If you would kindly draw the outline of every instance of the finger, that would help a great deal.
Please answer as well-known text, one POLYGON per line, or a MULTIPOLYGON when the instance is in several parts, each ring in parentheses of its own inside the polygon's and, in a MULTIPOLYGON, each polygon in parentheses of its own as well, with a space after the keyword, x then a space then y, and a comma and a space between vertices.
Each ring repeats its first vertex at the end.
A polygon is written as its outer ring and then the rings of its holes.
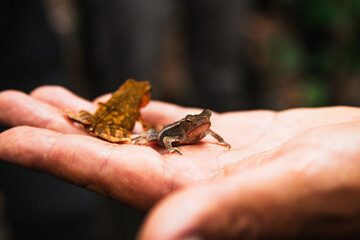
MULTIPOLYGON (((111 94, 106 94, 96 98, 92 103, 77 96, 68 90, 62 87, 58 86, 43 86, 34 90, 31 94, 34 98, 38 99, 51 105, 60 108, 66 108, 72 111, 76 112, 80 110, 86 110, 90 112, 95 112, 96 108, 98 102, 106 102, 111 96, 111 94)), ((149 105, 142 109, 141 108, 142 117, 148 122, 157 124, 164 125, 177 121, 184 117, 188 114, 199 114, 201 111, 201 109, 191 108, 187 108, 183 107, 173 104, 166 103, 158 101, 151 101, 149 105)))
POLYGON ((275 156, 276 160, 270 164, 266 164, 259 168, 243 172, 239 175, 230 177, 208 185, 193 187, 179 192, 161 202, 150 214, 140 232, 140 239, 174 239, 278 239, 300 237, 328 237, 360 236, 360 205, 358 199, 360 199, 360 170, 358 158, 360 142, 360 138, 353 130, 360 130, 360 123, 331 126, 309 132, 299 138, 300 147, 295 149, 296 141, 292 142, 275 156), (332 139, 320 147, 318 139, 325 136, 332 139), (344 145, 343 138, 351 140, 349 144, 344 145))
POLYGON ((56 108, 48 104, 33 98, 26 94, 19 91, 7 90, 0 93, 0 123, 8 126, 29 125, 29 126, 42 127, 58 131, 70 133, 84 133, 84 131, 73 125, 65 116, 63 112, 56 108))
POLYGON ((358 216, 359 212, 358 200, 360 195, 344 191, 336 193, 336 189, 325 195, 318 192, 312 196, 307 194, 308 189, 304 189, 303 183, 297 180, 298 175, 288 176, 288 173, 279 171, 279 169, 270 168, 263 171, 256 171, 244 177, 230 178, 225 181, 214 184, 186 189, 166 199, 151 212, 140 232, 139 239, 282 239, 291 239, 297 237, 320 236, 355 236, 359 235, 360 224, 358 216), (348 199, 345 201, 339 205, 340 199, 348 199))
POLYGON ((73 112, 77 112, 81 110, 85 110, 93 113, 96 109, 96 105, 76 95, 70 91, 60 86, 42 86, 33 90, 30 94, 32 97, 44 102, 48 103, 48 104, 61 109, 65 108, 73 112))
MULTIPOLYGON (((96 110, 98 102, 106 102, 111 96, 111 94, 106 94, 97 98, 92 102, 83 99, 77 96, 68 90, 62 87, 58 86, 43 86, 34 90, 31 94, 34 98, 38 99, 51 105, 60 108, 65 108, 70 110, 74 112, 81 110, 86 110, 90 112, 94 112, 96 110)), ((166 125, 174 122, 179 120, 183 118, 188 114, 199 114, 203 109, 182 107, 178 105, 174 104, 167 103, 159 101, 152 101, 145 108, 141 109, 142 116, 144 120, 148 122, 153 124, 166 125)), ((212 120, 216 120, 218 114, 213 111, 212 120)))
POLYGON ((0 134, 0 159, 8 161, 25 167, 31 169, 44 172, 82 187, 141 209, 146 209, 164 195, 170 191, 169 179, 165 178, 163 172, 163 163, 159 154, 148 147, 138 146, 127 144, 118 145, 105 142, 88 136, 80 135, 63 134, 49 130, 23 126, 10 129, 0 134))
POLYGON ((111 97, 112 94, 110 93, 106 93, 108 94, 104 94, 98 97, 93 100, 93 103, 104 102, 108 101, 111 97))
MULTIPOLYGON (((189 114, 200 114, 203 109, 196 108, 184 107, 174 104, 157 101, 152 100, 146 107, 141 110, 142 115, 145 120, 151 123, 156 123, 162 125, 170 124, 183 118, 189 114)), ((213 111, 212 119, 216 118, 218 114, 213 111)))
MULTIPOLYGON (((155 207, 146 220, 140 232, 140 239, 189 239, 259 239, 271 230, 278 231, 280 226, 290 219, 288 215, 294 212, 288 212, 285 193, 276 188, 284 189, 284 185, 288 185, 294 188, 294 181, 285 178, 284 173, 281 175, 278 169, 263 169, 263 170, 245 174, 241 177, 233 177, 217 183, 189 188, 175 194, 161 202, 159 206, 155 207), (284 209, 284 213, 279 212, 279 205, 284 209), (276 219, 275 223, 267 221, 268 219, 276 219)), ((289 227, 280 232, 285 236, 294 236, 294 229, 289 227)), ((291 226, 292 222, 285 224, 291 226)))
MULTIPOLYGON (((179 120, 183 118, 188 114, 198 114, 203 110, 198 108, 193 108, 183 107, 178 105, 155 100, 151 100, 149 104, 145 108, 140 109, 142 116, 145 121, 153 124, 157 124, 164 125, 172 123, 179 120)), ((106 94, 95 99, 93 103, 102 102, 106 102, 111 96, 111 94, 106 94)), ((216 114, 214 112, 214 117, 216 114)))

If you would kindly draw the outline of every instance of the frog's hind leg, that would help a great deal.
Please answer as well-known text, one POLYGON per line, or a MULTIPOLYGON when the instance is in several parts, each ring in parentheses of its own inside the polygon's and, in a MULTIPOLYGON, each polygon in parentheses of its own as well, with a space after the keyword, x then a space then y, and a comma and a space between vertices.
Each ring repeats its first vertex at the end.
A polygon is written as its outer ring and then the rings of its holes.
POLYGON ((231 147, 231 145, 224 141, 224 139, 219 135, 210 129, 207 129, 205 133, 210 135, 214 137, 217 141, 218 139, 218 142, 216 144, 226 147, 230 149, 231 147))
POLYGON ((101 138, 110 142, 118 143, 123 142, 130 142, 131 140, 131 132, 117 124, 107 124, 109 125, 100 126, 96 126, 96 128, 93 134, 101 138))
POLYGON ((71 120, 81 123, 85 125, 90 125, 93 119, 93 115, 90 113, 84 110, 79 111, 77 114, 72 113, 72 112, 67 109, 63 109, 63 110, 71 120))
POLYGON ((158 141, 158 135, 159 135, 156 128, 152 128, 146 132, 142 133, 138 136, 134 138, 130 139, 135 142, 133 143, 135 144, 142 145, 146 143, 147 142, 158 141))

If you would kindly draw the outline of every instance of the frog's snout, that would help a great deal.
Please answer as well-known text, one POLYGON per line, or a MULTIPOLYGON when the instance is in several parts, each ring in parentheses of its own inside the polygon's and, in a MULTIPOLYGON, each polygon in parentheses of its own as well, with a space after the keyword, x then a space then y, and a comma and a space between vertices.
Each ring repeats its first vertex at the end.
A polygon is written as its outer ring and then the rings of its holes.
POLYGON ((212 114, 212 112, 208 109, 204 109, 200 115, 207 116, 205 117, 210 118, 212 114))

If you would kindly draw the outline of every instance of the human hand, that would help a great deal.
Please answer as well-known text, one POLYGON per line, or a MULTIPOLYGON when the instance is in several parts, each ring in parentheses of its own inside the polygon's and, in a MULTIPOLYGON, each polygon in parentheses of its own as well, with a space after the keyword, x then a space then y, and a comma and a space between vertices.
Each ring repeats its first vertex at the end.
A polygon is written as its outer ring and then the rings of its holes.
POLYGON ((310 110, 294 110, 277 113, 275 120, 259 138, 249 144, 237 149, 233 149, 231 154, 237 154, 258 149, 265 149, 244 158, 240 157, 238 162, 229 163, 218 175, 218 179, 206 184, 189 187, 179 191, 165 198, 150 212, 139 234, 139 239, 307 239, 360 239, 360 113, 358 108, 335 107, 310 110))
MULTIPOLYGON (((212 128, 234 147, 230 150, 211 143, 212 139, 208 138, 195 145, 182 146, 182 156, 167 154, 166 150, 154 145, 150 147, 125 144, 113 144, 88 136, 65 117, 59 108, 67 108, 73 111, 84 109, 91 111, 95 108, 94 104, 79 98, 62 88, 54 87, 43 87, 36 90, 29 96, 16 92, 7 91, 0 94, 0 122, 12 126, 27 125, 32 127, 17 127, 0 134, 0 158, 37 170, 42 171, 139 208, 147 208, 167 194, 184 186, 198 185, 180 192, 161 203, 147 221, 141 236, 165 236, 172 237, 196 234, 207 236, 240 236, 249 229, 251 234, 296 234, 311 216, 320 217, 316 204, 309 204, 314 201, 327 209, 321 200, 333 196, 334 200, 329 202, 329 207, 338 196, 332 192, 342 187, 353 186, 349 194, 359 193, 359 176, 354 174, 349 178, 339 180, 334 174, 334 170, 356 166, 356 155, 360 140, 356 137, 360 115, 358 108, 297 109, 282 112, 260 111, 214 114, 212 118, 212 128), (158 221, 168 216, 166 223, 171 226, 165 227, 163 222, 158 221), (343 155, 341 165, 336 152, 343 155), (227 224, 230 218, 232 222, 231 230, 227 224), (298 198, 305 204, 297 204, 298 198), (291 215, 295 210, 298 215, 291 215), (161 229, 157 223, 161 223, 161 229)), ((153 102, 142 111, 145 120, 162 125, 178 120, 189 113, 199 113, 200 109, 189 109, 158 102, 153 102)), ((359 194, 340 205, 347 208, 351 199, 359 199, 359 194)), ((355 203, 354 213, 359 214, 359 210, 355 203)), ((340 211, 340 215, 348 212, 340 211)))
MULTIPOLYGON (((68 119, 61 109, 68 109, 74 112, 84 109, 90 112, 94 111, 98 101, 103 102, 107 96, 98 99, 92 103, 78 97, 61 87, 42 87, 35 90, 29 95, 16 91, 5 91, 0 94, 0 122, 10 126, 19 126, 0 134, 0 154, 1 158, 38 171, 43 171, 88 189, 118 200, 138 208, 146 209, 159 199, 173 190, 186 185, 207 181, 216 173, 218 167, 214 157, 229 149, 214 144, 216 139, 207 138, 208 143, 201 143, 190 146, 182 146, 183 156, 168 154, 167 150, 155 144, 149 146, 137 146, 129 144, 113 144, 90 136, 82 129, 68 119)), ((200 109, 183 108, 178 106, 153 101, 143 112, 143 118, 150 123, 164 125, 176 121, 190 113, 200 113, 200 109)))

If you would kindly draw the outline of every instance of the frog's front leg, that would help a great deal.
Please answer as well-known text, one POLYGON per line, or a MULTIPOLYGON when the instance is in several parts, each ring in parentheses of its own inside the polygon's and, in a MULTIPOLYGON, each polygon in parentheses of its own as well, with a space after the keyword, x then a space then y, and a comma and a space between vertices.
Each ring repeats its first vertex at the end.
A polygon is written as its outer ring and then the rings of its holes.
POLYGON ((204 133, 209 134, 214 137, 214 138, 218 140, 218 143, 216 144, 223 146, 224 146, 230 149, 231 147, 231 145, 224 141, 224 139, 219 135, 210 129, 209 129, 204 133))
POLYGON ((93 121, 93 115, 90 113, 84 110, 79 111, 77 114, 72 113, 72 112, 67 109, 63 109, 63 110, 71 120, 81 123, 85 125, 88 125, 92 123, 93 121))
POLYGON ((179 153, 177 154, 182 155, 182 152, 181 154, 180 149, 172 146, 172 143, 177 142, 179 142, 179 138, 176 136, 167 136, 163 138, 163 141, 162 139, 164 145, 170 153, 171 155, 174 152, 179 153))
POLYGON ((152 130, 149 128, 152 128, 152 125, 145 122, 139 113, 138 122, 139 120, 141 124, 143 129, 146 130, 150 130, 148 129, 152 130))

